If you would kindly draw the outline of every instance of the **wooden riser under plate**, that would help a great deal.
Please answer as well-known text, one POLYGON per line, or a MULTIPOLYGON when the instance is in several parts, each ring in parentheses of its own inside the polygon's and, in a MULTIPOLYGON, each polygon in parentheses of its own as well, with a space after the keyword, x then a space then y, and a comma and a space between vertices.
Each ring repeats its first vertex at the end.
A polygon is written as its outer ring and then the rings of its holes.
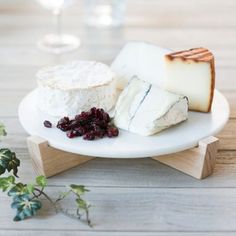
MULTIPOLYGON (((151 158, 191 176, 198 179, 203 179, 212 174, 214 169, 216 158, 219 142, 217 138, 211 136, 200 141, 197 147, 184 151, 172 154, 155 157, 151 157, 151 158)), ((34 168, 37 174, 43 175, 47 177, 50 177, 74 167, 82 164, 97 157, 84 156, 63 151, 54 148, 49 146, 48 141, 40 137, 36 136, 30 136, 27 140, 28 147, 30 155, 31 156, 34 168)))

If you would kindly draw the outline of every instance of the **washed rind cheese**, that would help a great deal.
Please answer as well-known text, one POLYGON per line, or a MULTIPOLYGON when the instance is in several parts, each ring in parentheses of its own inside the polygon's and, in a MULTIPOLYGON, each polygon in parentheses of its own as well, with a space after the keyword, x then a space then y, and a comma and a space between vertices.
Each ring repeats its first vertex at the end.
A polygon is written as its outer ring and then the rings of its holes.
POLYGON ((126 44, 114 60, 111 65, 111 70, 115 73, 115 77, 117 80, 117 87, 120 89, 124 89, 132 77, 135 76, 150 83, 157 85, 161 87, 162 86, 165 74, 165 67, 164 56, 171 51, 170 50, 162 48, 150 43, 137 41, 133 41, 126 44))
POLYGON ((195 48, 189 50, 181 51, 168 54, 165 56, 166 66, 166 77, 164 85, 164 88, 171 92, 182 94, 188 97, 189 101, 189 106, 190 110, 204 112, 209 112, 211 109, 212 102, 214 94, 215 80, 215 72, 214 57, 212 53, 207 49, 203 48, 195 48))
POLYGON ((73 116, 83 111, 87 111, 92 107, 102 108, 108 112, 115 104, 117 98, 116 89, 116 85, 113 74, 108 66, 102 63, 93 61, 75 61, 68 64, 51 67, 40 70, 37 75, 37 79, 38 87, 37 91, 38 95, 38 106, 41 111, 50 115, 62 117, 63 116, 73 116))
POLYGON ((126 88, 122 92, 119 97, 115 109, 115 113, 114 122, 116 126, 122 129, 145 136, 152 135, 163 130, 168 128, 185 120, 188 118, 188 101, 186 97, 169 92, 161 89, 157 86, 151 84, 147 82, 141 80, 136 77, 133 77, 126 88))

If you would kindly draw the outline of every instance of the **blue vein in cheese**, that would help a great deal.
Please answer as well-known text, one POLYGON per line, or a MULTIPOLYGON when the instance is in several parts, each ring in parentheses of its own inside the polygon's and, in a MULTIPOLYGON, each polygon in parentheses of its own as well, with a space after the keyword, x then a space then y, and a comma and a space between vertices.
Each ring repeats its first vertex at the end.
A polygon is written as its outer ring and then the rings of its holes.
POLYGON ((152 87, 152 85, 150 84, 146 92, 145 91, 145 95, 144 95, 136 109, 129 122, 128 128, 128 132, 129 130, 130 126, 136 114, 144 101, 149 93, 152 87))

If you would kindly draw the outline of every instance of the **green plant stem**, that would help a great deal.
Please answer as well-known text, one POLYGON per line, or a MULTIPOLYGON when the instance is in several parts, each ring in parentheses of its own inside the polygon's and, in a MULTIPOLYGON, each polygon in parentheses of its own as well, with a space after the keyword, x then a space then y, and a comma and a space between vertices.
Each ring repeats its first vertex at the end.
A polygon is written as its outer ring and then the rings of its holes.
POLYGON ((66 195, 65 193, 62 197, 61 195, 58 199, 56 199, 55 203, 57 203, 62 200, 66 197, 71 193, 72 193, 72 190, 68 190, 70 191, 66 192, 66 195))
MULTIPOLYGON (((40 194, 36 195, 38 197, 42 195, 52 204, 56 212, 59 213, 59 212, 73 219, 76 219, 77 220, 81 218, 81 216, 79 213, 77 218, 75 215, 71 214, 67 211, 60 207, 59 209, 57 206, 56 206, 58 202, 66 197, 68 195, 61 197, 63 198, 58 198, 55 202, 44 192, 43 191, 43 187, 41 190, 37 188, 34 189, 40 194)), ((87 208, 85 211, 87 224, 91 227, 92 227, 91 222, 89 218, 89 213, 87 208)), ((72 192, 71 189, 68 193, 68 194, 72 192)))
POLYGON ((80 217, 78 217, 73 214, 69 213, 67 209, 60 208, 60 213, 62 213, 62 214, 67 216, 71 218, 71 219, 75 219, 76 220, 80 219, 80 217))
POLYGON ((89 212, 87 208, 85 211, 87 224, 91 227, 92 227, 91 221, 89 217, 89 212))
MULTIPOLYGON (((86 217, 86 221, 89 226, 92 227, 91 221, 89 215, 89 209, 88 211, 89 207, 89 204, 88 207, 87 205, 85 209, 84 209, 86 217)), ((81 217, 81 215, 79 211, 79 208, 77 208, 77 213, 79 220, 81 217)), ((82 200, 80 196, 76 194, 76 195, 78 199, 82 200)))
POLYGON ((53 201, 44 191, 43 193, 43 187, 41 190, 37 188, 34 189, 38 192, 40 193, 36 196, 38 197, 42 195, 53 205, 56 210, 57 210, 57 209, 54 202, 53 201))
POLYGON ((33 192, 34 197, 32 198, 37 198, 41 195, 43 194, 44 188, 44 186, 41 190, 36 188, 34 189, 38 192, 40 193, 36 194, 33 192))

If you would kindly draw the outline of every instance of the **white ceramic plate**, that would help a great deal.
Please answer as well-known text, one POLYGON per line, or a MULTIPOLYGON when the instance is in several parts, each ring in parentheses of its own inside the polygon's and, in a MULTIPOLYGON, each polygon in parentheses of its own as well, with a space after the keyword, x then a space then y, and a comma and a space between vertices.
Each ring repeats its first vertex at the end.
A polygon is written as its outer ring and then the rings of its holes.
POLYGON ((229 106, 227 101, 223 95, 216 89, 211 113, 189 112, 189 119, 186 121, 174 127, 168 129, 156 135, 147 137, 134 134, 124 131, 120 131, 120 135, 116 138, 105 138, 93 141, 84 141, 81 137, 70 139, 66 137, 65 133, 54 127, 58 120, 41 112, 36 106, 36 92, 34 90, 24 98, 19 107, 19 118, 22 125, 27 132, 31 135, 35 135, 40 136, 47 140, 51 146, 61 150, 90 156, 116 158, 137 158, 155 156, 177 152, 191 148, 197 145, 199 140, 211 135, 214 135, 222 129, 226 123, 229 117, 229 106), (52 129, 45 128, 43 124, 44 120, 50 120, 54 125, 52 129))

